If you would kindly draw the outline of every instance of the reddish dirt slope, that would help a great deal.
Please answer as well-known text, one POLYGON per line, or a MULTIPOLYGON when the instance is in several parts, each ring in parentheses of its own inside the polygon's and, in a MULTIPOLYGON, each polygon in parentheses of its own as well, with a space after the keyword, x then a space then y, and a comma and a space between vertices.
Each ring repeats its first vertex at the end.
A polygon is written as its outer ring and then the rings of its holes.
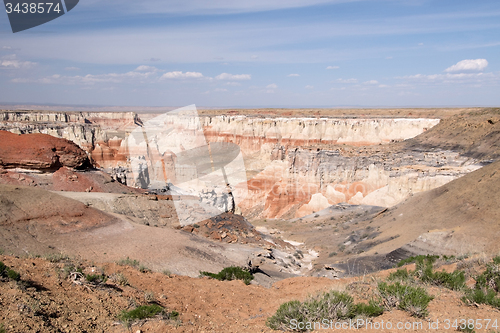
POLYGON ((2 248, 17 254, 26 253, 45 253, 52 252, 50 246, 44 243, 45 235, 59 235, 72 232, 86 230, 116 222, 116 218, 100 211, 89 207, 77 201, 37 188, 7 185, 0 185, 0 243, 2 248))
MULTIPOLYGON (((148 272, 142 273, 130 267, 111 264, 98 264, 77 260, 70 262, 51 263, 41 259, 22 259, 0 255, 0 260, 20 273, 23 280, 29 282, 19 286, 14 282, 0 282, 0 321, 8 332, 114 332, 118 333, 135 332, 227 332, 274 332, 265 325, 266 319, 275 313, 281 304, 294 299, 303 301, 308 295, 330 290, 346 290, 358 300, 367 300, 370 296, 370 291, 376 284, 382 274, 357 278, 334 280, 323 278, 293 278, 278 282, 270 289, 254 285, 245 286, 242 281, 218 281, 205 278, 189 278, 148 272), (180 313, 180 322, 155 319, 147 322, 137 323, 127 330, 115 317, 123 310, 133 309, 134 305, 147 304, 145 297, 147 291, 153 296, 156 302, 170 311, 174 310, 180 313), (88 271, 92 269, 110 276, 116 273, 123 274, 130 285, 119 285, 110 279, 100 287, 77 285, 65 278, 63 271, 71 264, 88 271)), ((400 310, 388 311, 372 321, 380 323, 390 321, 394 326, 398 323, 422 323, 422 329, 360 329, 351 331, 368 332, 451 332, 455 329, 445 330, 443 321, 447 319, 452 322, 457 319, 499 319, 499 311, 486 305, 467 306, 460 299, 461 293, 442 288, 425 286, 429 293, 435 297, 429 304, 429 316, 425 318, 415 318, 400 310), (439 330, 428 329, 428 321, 441 321, 439 330)), ((491 330, 477 330, 477 332, 491 332, 491 330)), ((352 330, 340 330, 347 333, 352 330)))

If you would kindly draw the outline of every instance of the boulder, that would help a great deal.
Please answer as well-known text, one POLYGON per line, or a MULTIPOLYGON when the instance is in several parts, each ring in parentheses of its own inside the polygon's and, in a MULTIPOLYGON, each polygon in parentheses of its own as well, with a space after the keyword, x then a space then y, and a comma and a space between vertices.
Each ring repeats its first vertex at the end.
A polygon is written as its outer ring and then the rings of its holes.
POLYGON ((46 134, 15 134, 5 131, 0 131, 0 165, 4 168, 18 168, 44 170, 55 170, 61 167, 76 168, 84 168, 90 166, 91 164, 85 151, 69 140, 57 138, 46 134))

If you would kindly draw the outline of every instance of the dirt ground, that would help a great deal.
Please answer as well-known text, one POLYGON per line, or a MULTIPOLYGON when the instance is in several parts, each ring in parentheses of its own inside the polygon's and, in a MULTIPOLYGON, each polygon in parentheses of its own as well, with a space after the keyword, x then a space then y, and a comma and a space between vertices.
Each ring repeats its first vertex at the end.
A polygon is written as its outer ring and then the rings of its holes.
MULTIPOLYGON (((150 272, 143 273, 134 268, 110 263, 98 263, 74 259, 54 263, 40 258, 19 258, 2 255, 0 260, 20 272, 24 283, 0 282, 0 321, 8 332, 138 332, 239 332, 273 332, 265 324, 268 317, 274 314, 280 304, 292 300, 304 300, 307 296, 330 290, 346 291, 358 300, 366 300, 371 296, 369 290, 390 271, 354 278, 333 280, 325 278, 300 277, 282 280, 269 288, 251 284, 247 286, 241 281, 219 281, 206 278, 194 278, 150 272), (175 310, 181 314, 178 320, 154 319, 134 323, 129 329, 117 320, 117 316, 121 311, 130 309, 134 306, 147 304, 152 301, 171 311, 175 310), (78 285, 65 278, 63 270, 70 262, 89 271, 98 271, 110 276, 122 274, 130 285, 122 285, 110 279, 101 286, 78 285)), ((446 332, 444 321, 459 319, 500 319, 500 311, 485 305, 469 306, 460 301, 461 293, 442 288, 427 286, 429 293, 435 297, 429 304, 429 316, 423 319, 412 317, 400 310, 393 310, 373 319, 374 323, 413 325, 414 322, 422 322, 422 328, 418 327, 400 330, 388 329, 383 330, 362 328, 354 331, 381 332, 446 332), (429 322, 440 322, 440 330, 429 329, 429 322)), ((492 330, 475 330, 480 332, 492 330)))

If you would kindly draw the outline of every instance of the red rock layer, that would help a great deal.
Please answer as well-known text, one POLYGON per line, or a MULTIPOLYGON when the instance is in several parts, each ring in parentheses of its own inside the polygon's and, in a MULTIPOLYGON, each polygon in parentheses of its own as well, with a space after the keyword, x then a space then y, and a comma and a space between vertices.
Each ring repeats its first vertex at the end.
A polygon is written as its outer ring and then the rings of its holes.
POLYGON ((19 135, 4 131, 0 131, 0 166, 7 168, 20 168, 44 170, 57 169, 61 167, 78 168, 90 165, 89 159, 85 151, 69 140, 57 138, 44 134, 29 134, 19 135))

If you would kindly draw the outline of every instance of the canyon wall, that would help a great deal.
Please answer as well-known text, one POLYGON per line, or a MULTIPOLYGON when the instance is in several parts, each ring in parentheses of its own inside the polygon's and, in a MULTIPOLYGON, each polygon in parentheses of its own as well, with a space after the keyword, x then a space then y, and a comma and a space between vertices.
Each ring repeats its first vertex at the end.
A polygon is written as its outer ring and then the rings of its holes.
POLYGON ((245 154, 258 154, 261 159, 270 160, 272 151, 277 147, 282 150, 288 147, 306 146, 318 144, 329 145, 352 145, 356 146, 380 144, 404 140, 414 137, 439 123, 439 119, 415 118, 388 119, 382 118, 358 119, 348 118, 344 119, 332 118, 270 118, 235 116, 205 116, 200 117, 207 141, 212 142, 226 141, 238 144, 245 154))
MULTIPOLYGON (((305 216, 340 202, 386 206, 395 205, 415 193, 435 188, 478 168, 476 161, 462 157, 457 153, 445 150, 423 151, 392 151, 385 149, 375 150, 368 154, 345 154, 343 147, 351 146, 373 146, 388 147, 388 143, 402 141, 416 136, 438 124, 439 119, 413 118, 390 119, 386 118, 355 119, 351 118, 268 118, 249 116, 201 116, 195 123, 190 119, 180 119, 166 114, 154 118, 147 116, 147 123, 167 127, 167 134, 155 133, 154 138, 149 144, 155 147, 155 159, 160 168, 148 172, 161 174, 162 170, 175 162, 176 155, 181 153, 186 142, 179 142, 181 136, 171 134, 177 131, 203 131, 206 142, 228 142, 238 145, 244 158, 247 177, 248 196, 237 204, 245 216, 256 218, 290 218, 305 216), (176 146, 178 151, 160 148, 176 146)), ((126 139, 131 132, 144 125, 137 114, 130 112, 113 113, 2 111, 0 115, 0 128, 16 133, 43 133, 68 139, 76 143, 88 153, 96 165, 113 174, 117 180, 132 186, 138 186, 138 176, 131 171, 131 152, 126 139)), ((145 160, 153 156, 144 156, 145 160)))
POLYGON ((327 151, 303 149, 290 150, 283 160, 274 160, 262 171, 248 181, 248 192, 247 199, 239 205, 245 216, 255 218, 296 218, 315 213, 334 204, 342 203, 372 205, 388 207, 398 204, 415 193, 431 190, 480 167, 474 159, 469 159, 451 151, 418 152, 412 151, 381 152, 372 155, 344 156, 340 149, 327 151))
POLYGON ((134 129, 142 124, 137 114, 132 112, 64 112, 42 111, 0 111, 0 130, 6 130, 17 134, 38 133, 47 134, 56 137, 71 140, 87 152, 97 166, 108 168, 123 164, 126 160, 126 156, 119 153, 122 140, 134 129))

